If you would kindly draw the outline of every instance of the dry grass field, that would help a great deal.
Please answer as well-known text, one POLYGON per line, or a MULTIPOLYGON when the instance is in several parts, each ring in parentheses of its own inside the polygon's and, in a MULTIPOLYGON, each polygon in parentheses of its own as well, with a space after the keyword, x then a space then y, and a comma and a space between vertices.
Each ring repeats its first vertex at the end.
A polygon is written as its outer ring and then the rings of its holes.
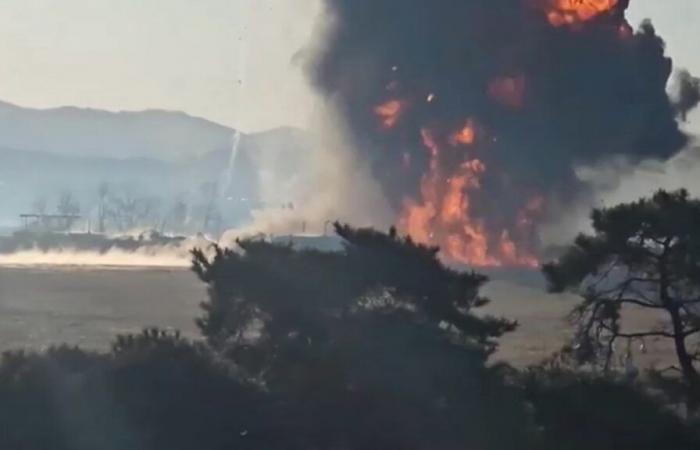
MULTIPOLYGON (((179 329, 187 336, 198 337, 193 320, 199 313, 198 305, 206 296, 204 286, 186 269, 118 269, 86 267, 0 268, 0 349, 41 349, 56 343, 65 343, 92 349, 106 349, 115 334, 140 331, 143 327, 155 326, 179 329)), ((558 349, 571 331, 564 318, 574 303, 574 299, 549 295, 544 292, 541 281, 534 277, 527 280, 495 276, 484 292, 493 300, 485 312, 518 320, 520 328, 503 339, 501 349, 496 357, 520 366, 535 363, 558 349)), ((652 364, 670 360, 672 355, 670 346, 657 342, 647 342, 647 352, 636 357, 643 364, 652 364)), ((635 315, 632 326, 650 324, 650 317, 635 315)))

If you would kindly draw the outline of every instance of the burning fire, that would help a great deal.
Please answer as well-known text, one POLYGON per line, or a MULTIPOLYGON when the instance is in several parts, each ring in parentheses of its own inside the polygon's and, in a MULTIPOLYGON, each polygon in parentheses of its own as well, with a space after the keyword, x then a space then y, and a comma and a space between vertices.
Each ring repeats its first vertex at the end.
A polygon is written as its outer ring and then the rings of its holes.
POLYGON ((374 108, 374 112, 379 119, 380 119, 381 125, 384 129, 391 129, 397 124, 405 107, 405 103, 399 100, 390 100, 374 108))
POLYGON ((577 24, 591 20, 605 13, 612 11, 618 4, 620 0, 550 0, 547 9, 547 18, 552 25, 558 27, 577 24))
MULTIPOLYGON (((520 249, 512 238, 509 230, 487 230, 483 221, 475 218, 472 206, 472 196, 481 194, 481 179, 487 171, 487 165, 476 156, 477 137, 474 120, 468 119, 463 127, 444 137, 429 128, 421 129, 422 143, 429 156, 428 170, 421 180, 420 199, 406 199, 399 218, 399 229, 421 243, 439 246, 447 260, 477 266, 519 266, 536 267, 539 261, 527 251, 520 249), (440 162, 444 146, 444 140, 452 147, 461 147, 464 151, 463 161, 456 169, 450 169, 440 162)), ((540 200, 531 200, 520 213, 517 226, 528 229, 534 225, 533 217, 539 214, 542 204, 540 200)))
MULTIPOLYGON (((510 186, 508 181, 501 183, 514 194, 503 207, 508 210, 504 218, 490 212, 499 209, 491 205, 499 199, 489 198, 490 186, 502 179, 509 180, 508 174, 499 172, 498 163, 490 160, 489 150, 497 148, 498 136, 478 121, 478 117, 470 117, 447 128, 445 121, 424 125, 420 130, 420 143, 427 153, 427 163, 421 177, 418 193, 404 199, 398 219, 399 230, 421 243, 440 247, 443 257, 449 261, 482 267, 518 266, 535 268, 539 264, 536 254, 536 230, 545 208, 544 196, 531 194, 518 204, 521 186, 510 186)), ((620 0, 535 0, 544 4, 547 20, 555 27, 576 26, 612 11, 618 6, 620 0)), ((517 72, 493 77, 484 87, 486 96, 497 105, 514 112, 522 110, 526 104, 527 77, 517 72)), ((401 99, 391 98, 373 108, 382 132, 390 133, 409 112, 420 118, 420 106, 414 99, 423 98, 427 108, 435 108, 436 93, 423 89, 421 95, 401 99)), ((401 153, 399 160, 404 169, 413 169, 422 162, 412 160, 409 153, 401 153)), ((626 22, 615 28, 622 39, 632 35, 632 30, 626 22)), ((391 80, 389 86, 395 86, 399 82, 391 80)), ((399 69, 393 66, 392 75, 399 69)), ((398 147, 397 152, 406 150, 398 147)))
POLYGON ((474 143, 476 138, 476 135, 474 123, 471 119, 467 120, 467 121, 462 129, 452 134, 450 138, 450 144, 455 147, 461 145, 470 145, 474 143))
POLYGON ((671 62, 652 24, 644 24, 636 32, 624 17, 631 0, 465 0, 442 2, 427 0, 399 2, 400 8, 386 20, 388 0, 323 0, 335 18, 323 48, 310 62, 312 80, 324 95, 338 100, 338 111, 362 160, 366 161, 394 212, 398 231, 424 244, 440 248, 443 259, 473 266, 536 266, 541 255, 540 227, 553 204, 572 202, 586 189, 586 181, 577 177, 576 166, 595 166, 611 157, 667 160, 683 148, 689 140, 677 123, 678 107, 672 107, 667 94, 671 62), (363 76, 355 76, 346 69, 361 60, 363 76))

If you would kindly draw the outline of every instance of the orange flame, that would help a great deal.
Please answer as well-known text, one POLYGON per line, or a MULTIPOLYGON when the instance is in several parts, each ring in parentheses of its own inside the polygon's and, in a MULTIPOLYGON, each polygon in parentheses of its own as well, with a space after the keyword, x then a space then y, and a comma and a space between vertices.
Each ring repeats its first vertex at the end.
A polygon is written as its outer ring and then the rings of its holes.
POLYGON ((405 108, 405 103, 399 100, 390 100, 374 108, 374 113, 380 120, 381 124, 384 129, 391 129, 397 124, 405 108))
POLYGON ((558 27, 569 25, 573 25, 589 21, 605 13, 612 11, 618 4, 620 0, 550 0, 548 9, 546 10, 548 20, 553 26, 558 27))
MULTIPOLYGON (((472 201, 482 195, 482 178, 487 172, 487 166, 477 154, 486 143, 479 139, 479 125, 473 118, 467 118, 459 128, 446 130, 441 126, 420 129, 420 138, 428 158, 428 168, 421 178, 419 193, 415 198, 405 198, 398 220, 399 232, 410 235, 418 243, 440 247, 442 257, 448 261, 480 267, 515 266, 537 267, 538 261, 528 249, 518 244, 521 237, 530 236, 543 207, 543 197, 534 198, 523 207, 509 228, 487 226, 486 222, 477 218, 472 201), (445 147, 458 147, 463 151, 457 152, 451 149, 443 154, 445 147), (455 166, 455 158, 460 158, 455 166)), ((492 95, 512 106, 523 104, 524 77, 496 79, 490 89, 492 95)), ((392 99, 375 107, 374 112, 382 128, 387 131, 393 129, 407 111, 407 101, 392 99)), ((409 168, 412 162, 410 153, 402 153, 400 160, 403 168, 409 168)), ((426 100, 430 103, 436 97, 430 93, 426 100)))
POLYGON ((450 144, 453 146, 466 145, 470 145, 475 143, 476 137, 475 125, 472 119, 468 119, 462 129, 452 134, 450 138, 450 144))
MULTIPOLYGON (((446 169, 440 166, 441 139, 428 129, 421 129, 422 142, 430 157, 429 170, 422 178, 420 189, 420 200, 406 199, 399 220, 399 228, 401 232, 409 235, 418 242, 441 247, 442 255, 449 261, 477 266, 495 266, 512 265, 534 267, 538 265, 537 259, 529 253, 518 248, 506 229, 495 234, 499 238, 493 239, 480 220, 473 218, 471 196, 479 192, 481 188, 481 177, 488 171, 486 166, 480 159, 468 155, 459 167, 446 175, 446 169)), ((475 142, 474 125, 473 120, 467 120, 464 128, 455 132, 447 139, 451 145, 463 144, 468 145, 475 142)), ((524 209, 523 216, 529 220, 531 213, 539 210, 541 204, 539 200, 532 200, 524 209)))

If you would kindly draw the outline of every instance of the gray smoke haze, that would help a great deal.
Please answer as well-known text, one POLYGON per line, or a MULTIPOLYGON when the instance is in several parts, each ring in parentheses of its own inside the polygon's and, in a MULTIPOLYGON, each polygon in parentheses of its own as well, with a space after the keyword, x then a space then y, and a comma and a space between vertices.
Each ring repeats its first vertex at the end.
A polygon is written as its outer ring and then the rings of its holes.
POLYGON ((319 101, 314 127, 310 129, 304 155, 300 157, 300 168, 290 177, 280 177, 286 170, 270 160, 257 161, 262 169, 260 184, 260 195, 266 204, 276 205, 290 203, 294 208, 260 208, 252 212, 252 221, 240 227, 227 231, 222 239, 223 243, 231 243, 237 237, 261 234, 321 234, 328 231, 328 223, 335 221, 351 222, 359 226, 375 226, 386 228, 393 222, 391 209, 381 191, 381 187, 371 174, 366 162, 358 158, 351 144, 351 139, 337 115, 337 109, 333 104, 319 101))

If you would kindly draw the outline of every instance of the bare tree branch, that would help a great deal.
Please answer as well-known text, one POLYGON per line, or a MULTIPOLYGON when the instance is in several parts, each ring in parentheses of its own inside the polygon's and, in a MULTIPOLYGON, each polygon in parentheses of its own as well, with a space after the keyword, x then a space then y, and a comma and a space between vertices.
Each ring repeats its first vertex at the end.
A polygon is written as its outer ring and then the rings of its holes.
POLYGON ((601 326, 618 337, 633 339, 637 338, 654 337, 664 337, 673 339, 677 336, 672 333, 661 331, 654 331, 634 333, 624 333, 617 331, 602 323, 601 326))

